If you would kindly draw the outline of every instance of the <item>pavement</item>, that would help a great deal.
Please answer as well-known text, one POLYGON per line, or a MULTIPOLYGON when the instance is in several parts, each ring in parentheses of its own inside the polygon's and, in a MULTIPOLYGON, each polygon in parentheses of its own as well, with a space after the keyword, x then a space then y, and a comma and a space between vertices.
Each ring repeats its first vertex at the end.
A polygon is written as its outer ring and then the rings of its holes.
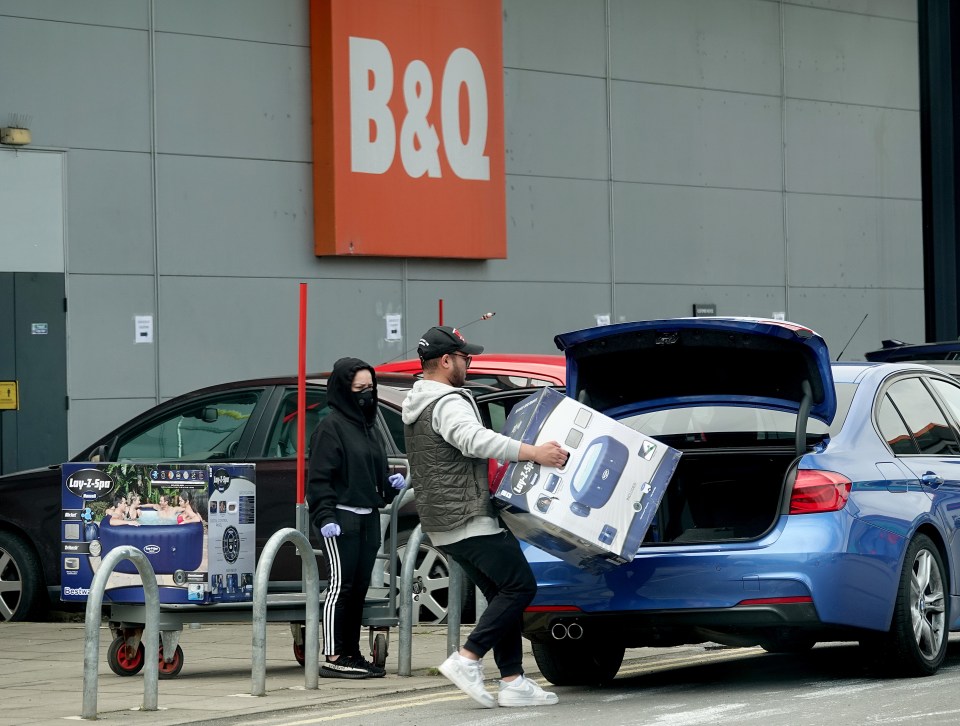
MULTIPOLYGON (((119 677, 108 667, 106 654, 113 637, 105 621, 100 628, 96 708, 98 723, 166 725, 198 723, 294 710, 302 712, 341 701, 441 689, 456 690, 435 668, 446 658, 447 626, 414 625, 410 676, 398 676, 399 630, 391 629, 384 679, 345 680, 320 678, 316 690, 306 690, 304 669, 295 660, 289 623, 268 623, 266 643, 266 695, 252 697, 252 630, 251 623, 185 624, 179 639, 185 662, 178 677, 158 680, 157 711, 144 711, 144 676, 119 677)), ((0 622, 0 726, 63 726, 64 719, 82 720, 85 625, 81 622, 0 622)), ((524 664, 529 676, 536 676, 536 665, 526 639, 524 664)), ((486 667, 492 683, 496 673, 491 661, 486 667)), ((461 642, 466 639, 470 626, 461 628, 461 642)), ((361 649, 366 649, 366 629, 361 638, 361 649)))

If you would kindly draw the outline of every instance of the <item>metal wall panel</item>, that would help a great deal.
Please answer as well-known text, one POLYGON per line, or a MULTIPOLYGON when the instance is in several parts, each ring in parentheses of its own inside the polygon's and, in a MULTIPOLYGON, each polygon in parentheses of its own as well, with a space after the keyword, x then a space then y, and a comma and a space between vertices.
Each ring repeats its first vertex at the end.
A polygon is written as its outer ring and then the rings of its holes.
MULTIPOLYGON (((185 277, 166 276, 161 279, 160 382, 161 397, 166 398, 203 385, 242 378, 297 373, 299 283, 288 279, 185 277)), ((308 283, 308 337, 307 366, 310 371, 329 370, 336 359, 349 354, 372 362, 389 359, 402 352, 401 342, 386 342, 386 314, 399 313, 400 287, 399 281, 322 279, 308 283)))
POLYGON ((923 266, 921 218, 921 203, 915 200, 791 194, 788 198, 790 284, 801 287, 876 288, 885 287, 923 291, 923 266))
POLYGON ((199 4, 196 0, 162 0, 155 5, 155 21, 158 32, 184 33, 192 35, 249 40, 268 43, 309 46, 309 15, 307 3, 297 0, 206 0, 199 4))
POLYGON ((900 336, 890 331, 904 331, 899 334, 909 342, 922 342, 923 320, 923 293, 919 290, 792 287, 789 291, 789 306, 795 320, 816 321, 816 331, 826 339, 833 360, 844 350, 841 360, 863 360, 865 352, 879 348, 881 339, 900 336))
POLYGON ((504 18, 503 31, 504 67, 579 75, 604 77, 606 64, 605 0, 502 0, 504 18))
POLYGON ((773 313, 785 310, 784 291, 783 286, 717 286, 706 284, 694 284, 686 285, 618 284, 616 288, 618 314, 615 321, 669 318, 681 316, 691 316, 694 303, 715 303, 718 315, 771 317, 773 313))
POLYGON ((729 285, 764 286, 784 283, 783 199, 779 193, 660 185, 619 183, 615 185, 616 282, 625 282, 729 285))
MULTIPOLYGON (((861 15, 894 18, 915 22, 917 18, 917 0, 790 0, 790 4, 797 5, 802 5, 861 15)), ((768 0, 775 3, 781 0, 768 0)))
POLYGON ((168 153, 300 161, 311 161, 310 120, 309 50, 305 47, 270 44, 197 36, 158 34, 156 38, 157 60, 157 120, 158 152, 168 153))
POLYGON ((605 81, 595 78, 507 69, 504 78, 506 153, 506 174, 526 174, 574 178, 603 179, 608 177, 607 122, 605 81))
POLYGON ((59 153, 48 153, 29 150, 24 152, 0 147, 0 270, 10 272, 49 272, 63 274, 65 268, 64 261, 63 156, 59 153))
POLYGON ((781 82, 779 24, 779 10, 776 4, 745 0, 718 2, 714 0, 611 0, 611 73, 613 78, 683 86, 779 95, 781 82))
POLYGON ((607 282, 610 278, 610 245, 608 183, 604 181, 568 179, 517 175, 507 178, 507 207, 508 259, 473 264, 452 266, 448 260, 409 260, 406 274, 410 279, 447 280, 455 269, 458 279, 476 281, 507 281, 523 283, 531 280, 548 281, 607 282))
POLYGON ((77 273, 127 274, 150 274, 154 269, 152 177, 150 156, 145 153, 86 150, 72 150, 69 154, 67 197, 70 228, 70 271, 77 273))
POLYGON ((462 327, 466 338, 484 346, 487 351, 518 351, 536 353, 559 353, 552 339, 557 333, 595 326, 597 314, 610 314, 610 290, 608 285, 580 283, 557 283, 532 281, 521 284, 505 282, 462 282, 447 280, 432 282, 411 281, 408 286, 408 316, 404 323, 407 340, 408 357, 416 357, 415 348, 417 340, 424 331, 437 323, 437 299, 444 298, 444 324, 462 327), (476 322, 487 311, 497 312, 490 320, 476 322))
POLYGON ((8 113, 28 114, 34 146, 128 150, 145 150, 149 148, 150 127, 149 96, 148 34, 144 31, 70 23, 4 18, 0 25, 0 68, 21 70, 4 74, 0 119, 6 126, 8 113), (38 47, 46 51, 38 55, 38 47))
POLYGON ((0 15, 73 23, 141 29, 148 28, 149 0, 85 0, 81 2, 58 0, 0 0, 0 15))
MULTIPOLYGON (((84 399, 102 398, 107 399, 145 398, 155 396, 155 344, 135 343, 135 315, 154 315, 154 278, 150 276, 122 275, 73 275, 69 276, 68 294, 70 335, 68 354, 70 396, 84 399)), ((71 439, 71 450, 82 443, 71 439)), ((159 321, 154 317, 156 336, 159 321)), ((104 432, 90 432, 91 437, 104 432)))
POLYGON ((826 194, 839 194, 919 199, 921 194, 920 177, 920 135, 919 112, 831 103, 791 100, 787 104, 786 142, 785 146, 787 190, 826 194))
POLYGON ((226 159, 165 155, 158 158, 158 210, 164 221, 160 229, 160 274, 227 276, 295 276, 300 269, 312 277, 313 271, 311 169, 309 164, 242 159, 226 159))
POLYGON ((721 314, 766 315, 781 311, 826 333, 832 347, 843 345, 867 305, 876 306, 847 355, 874 347, 881 337, 923 338, 923 300, 918 286, 920 169, 915 1, 904 0, 503 0, 509 259, 480 262, 316 258, 312 256, 308 0, 87 0, 83 3, 0 0, 0 67, 24 69, 4 76, 0 123, 11 113, 30 114, 35 146, 67 149, 70 376, 72 450, 151 403, 216 380, 295 370, 297 282, 311 280, 309 367, 318 371, 346 352, 378 362, 413 352, 409 340, 437 321, 437 299, 445 298, 446 322, 459 325, 490 350, 553 352, 554 333, 594 325, 598 314, 623 319, 688 315, 694 302, 713 302, 721 314), (134 344, 133 315, 157 313, 156 345, 134 344), (156 100, 157 217, 153 219, 151 100, 156 100), (386 343, 384 315, 403 313, 404 342, 386 343), (150 11, 156 20, 156 95, 152 98, 150 11), (160 278, 152 273, 154 223, 159 230, 160 278), (197 356, 183 355, 198 341, 210 342, 197 356), (487 310, 497 317, 472 325, 487 310), (159 278, 160 310, 152 308, 159 278))
POLYGON ((767 96, 628 82, 615 82, 612 91, 613 176, 615 180, 751 189, 779 190, 782 186, 780 101, 767 96))
POLYGON ((784 58, 785 90, 788 97, 915 110, 919 108, 918 83, 918 43, 916 23, 784 5, 784 58), (891 53, 890 48, 896 48, 898 52, 891 53))

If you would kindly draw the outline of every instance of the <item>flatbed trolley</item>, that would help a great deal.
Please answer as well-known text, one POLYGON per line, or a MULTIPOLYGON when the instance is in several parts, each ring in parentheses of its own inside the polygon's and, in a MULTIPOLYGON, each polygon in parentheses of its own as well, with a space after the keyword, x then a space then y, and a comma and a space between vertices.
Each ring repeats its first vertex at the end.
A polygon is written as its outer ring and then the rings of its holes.
MULTIPOLYGON (((409 485, 395 497, 389 512, 381 514, 382 532, 390 535, 386 552, 378 555, 373 582, 381 582, 377 572, 387 572, 385 586, 372 585, 368 593, 361 622, 369 629, 371 661, 382 668, 385 664, 389 647, 389 628, 398 626, 397 535, 398 512, 409 485), (384 560, 390 562, 386 570, 382 569, 384 560)), ((252 622, 253 602, 225 602, 212 604, 160 604, 159 620, 160 644, 159 678, 174 678, 183 667, 184 653, 178 642, 184 623, 215 624, 233 622, 252 622)), ((122 676, 134 676, 143 668, 145 650, 141 641, 146 619, 146 606, 141 603, 109 603, 109 628, 114 637, 107 652, 108 665, 115 674, 122 676)), ((289 622, 293 638, 293 655, 302 667, 305 661, 306 594, 300 592, 267 593, 266 622, 289 622)), ((325 593, 321 592, 321 621, 325 593)))
MULTIPOLYGON (((172 678, 178 675, 184 663, 184 655, 178 639, 185 623, 215 624, 252 621, 253 602, 240 602, 205 605, 179 604, 160 604, 159 629, 161 636, 159 678, 172 678)), ((146 620, 146 607, 142 604, 110 603, 109 627, 114 637, 107 652, 108 665, 116 675, 131 676, 139 673, 144 664, 144 647, 141 640, 146 620)), ((294 656, 301 666, 305 663, 304 639, 306 615, 306 596, 300 592, 267 595, 267 622, 290 622, 294 656)), ((389 646, 389 628, 397 626, 399 620, 389 597, 367 597, 362 622, 368 627, 372 662, 381 667, 385 664, 389 646)), ((324 598, 321 593, 321 613, 324 598)))

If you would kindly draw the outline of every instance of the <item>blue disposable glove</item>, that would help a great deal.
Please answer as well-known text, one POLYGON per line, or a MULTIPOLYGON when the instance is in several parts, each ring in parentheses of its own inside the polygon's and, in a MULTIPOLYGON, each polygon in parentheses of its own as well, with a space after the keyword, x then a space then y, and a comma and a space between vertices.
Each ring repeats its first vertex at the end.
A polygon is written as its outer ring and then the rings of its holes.
POLYGON ((338 523, 333 522, 323 525, 320 530, 320 531, 323 536, 327 538, 339 536, 341 533, 341 529, 338 523))
POLYGON ((395 473, 388 477, 388 481, 393 488, 397 490, 402 489, 405 483, 405 478, 403 474, 399 473, 395 473))

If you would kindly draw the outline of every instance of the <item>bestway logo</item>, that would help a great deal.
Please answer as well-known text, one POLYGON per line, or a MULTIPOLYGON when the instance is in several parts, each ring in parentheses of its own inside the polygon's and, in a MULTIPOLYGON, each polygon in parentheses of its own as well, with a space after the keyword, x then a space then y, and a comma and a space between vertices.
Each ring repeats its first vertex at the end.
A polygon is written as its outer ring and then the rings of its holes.
POLYGON ((142 547, 143 551, 147 554, 158 554, 161 549, 158 545, 153 544, 149 544, 142 547))
POLYGON ((81 588, 63 587, 63 594, 69 596, 88 596, 90 592, 89 588, 81 588))

